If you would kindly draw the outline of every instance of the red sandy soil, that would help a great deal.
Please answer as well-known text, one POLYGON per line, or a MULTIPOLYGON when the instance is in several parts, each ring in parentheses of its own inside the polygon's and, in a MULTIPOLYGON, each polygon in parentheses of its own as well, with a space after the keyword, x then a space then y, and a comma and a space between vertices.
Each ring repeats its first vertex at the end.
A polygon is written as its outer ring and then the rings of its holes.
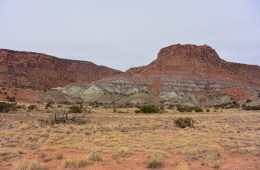
MULTIPOLYGON (((103 153, 103 160, 100 162, 90 162, 87 166, 83 168, 78 168, 84 170, 108 170, 106 169, 120 170, 124 169, 127 170, 146 169, 146 159, 145 155, 141 151, 132 155, 126 157, 120 158, 112 158, 111 156, 114 152, 109 149, 103 153)), ((42 166, 47 169, 52 170, 52 169, 61 170, 65 169, 63 165, 64 160, 83 159, 87 159, 87 153, 84 152, 84 150, 70 149, 62 149, 65 157, 61 160, 56 160, 53 153, 49 151, 39 151, 41 152, 24 150, 23 151, 26 155, 30 155, 31 160, 36 160, 39 162, 43 162, 44 158, 52 158, 52 160, 48 162, 41 163, 42 166)), ((226 155, 224 163, 219 169, 222 170, 258 170, 260 163, 259 157, 250 155, 226 155)), ((201 165, 200 161, 195 161, 191 162, 186 160, 186 158, 181 156, 175 155, 170 155, 163 163, 165 164, 159 169, 166 170, 182 169, 199 170, 214 170, 214 168, 209 167, 201 165)), ((16 161, 16 159, 10 159, 4 162, 0 162, 1 170, 11 170, 13 161, 16 161)), ((7 149, 2 149, 1 148, 2 152, 7 151, 12 151, 7 149)))

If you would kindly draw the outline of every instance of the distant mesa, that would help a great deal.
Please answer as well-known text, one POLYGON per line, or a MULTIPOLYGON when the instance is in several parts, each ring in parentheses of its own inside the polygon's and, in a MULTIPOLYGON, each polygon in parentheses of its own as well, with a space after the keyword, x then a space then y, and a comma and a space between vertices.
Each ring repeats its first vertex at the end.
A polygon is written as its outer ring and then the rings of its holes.
POLYGON ((120 71, 103 66, 100 66, 88 61, 81 61, 62 59, 48 55, 43 54, 39 53, 30 52, 12 51, 13 50, 0 49, 0 86, 15 87, 27 88, 38 89, 45 89, 69 85, 69 84, 88 83, 104 78, 110 77, 117 74, 122 73, 120 71))

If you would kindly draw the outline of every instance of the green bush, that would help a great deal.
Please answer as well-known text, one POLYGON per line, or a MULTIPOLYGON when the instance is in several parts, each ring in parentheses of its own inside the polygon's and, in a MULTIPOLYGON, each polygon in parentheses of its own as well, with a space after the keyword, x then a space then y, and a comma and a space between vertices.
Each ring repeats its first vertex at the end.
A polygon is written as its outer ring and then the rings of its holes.
POLYGON ((81 113, 82 112, 82 108, 80 106, 76 105, 69 107, 69 112, 72 113, 81 113))
POLYGON ((50 100, 49 100, 45 106, 46 109, 52 106, 53 103, 54 105, 54 102, 50 100))
POLYGON ((246 110, 260 110, 260 105, 256 106, 245 106, 241 109, 246 110))
POLYGON ((177 110, 180 112, 192 112, 193 108, 188 106, 183 106, 177 105, 177 110))
POLYGON ((16 109, 16 103, 12 103, 0 102, 0 112, 6 113, 10 111, 15 111, 16 109))
POLYGON ((141 113, 140 110, 135 110, 135 113, 141 113))
POLYGON ((38 107, 35 105, 29 105, 28 108, 29 111, 34 110, 38 107))
POLYGON ((199 107, 195 107, 192 109, 196 112, 203 112, 203 109, 199 107))
POLYGON ((154 105, 144 105, 146 106, 141 106, 139 111, 141 112, 139 113, 158 113, 160 109, 156 106, 154 105))
POLYGON ((194 126, 194 122, 192 118, 187 117, 185 118, 179 118, 174 121, 174 123, 175 123, 177 127, 184 128, 188 127, 193 128, 194 126))

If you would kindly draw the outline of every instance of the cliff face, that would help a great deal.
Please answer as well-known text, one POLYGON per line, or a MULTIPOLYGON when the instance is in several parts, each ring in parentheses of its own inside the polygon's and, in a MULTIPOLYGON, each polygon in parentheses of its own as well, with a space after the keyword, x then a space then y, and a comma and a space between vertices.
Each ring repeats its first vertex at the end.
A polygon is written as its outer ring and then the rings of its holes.
POLYGON ((241 64, 237 63, 227 62, 221 59, 218 55, 215 50, 210 47, 206 45, 201 46, 189 45, 181 45, 177 44, 179 45, 174 45, 161 49, 159 53, 157 59, 147 66, 137 68, 133 68, 127 71, 128 75, 135 74, 148 74, 159 73, 163 74, 172 73, 180 73, 186 76, 191 75, 193 78, 197 76, 205 76, 214 78, 215 77, 222 79, 229 79, 231 78, 239 80, 243 80, 258 84, 259 86, 260 80, 260 66, 241 64), (219 74, 212 74, 217 73, 219 74))
POLYGON ((39 89, 43 89, 56 87, 63 86, 70 84, 84 83, 88 83, 104 78, 110 77, 119 73, 121 73, 120 71, 105 67, 96 65, 93 63, 85 61, 78 61, 62 59, 47 55, 38 53, 13 51, 11 50, 0 49, 0 86, 17 87, 39 89))
MULTIPOLYGON (((260 91, 260 66, 242 64, 227 62, 220 58, 214 49, 206 45, 201 46, 191 45, 183 45, 177 44, 161 49, 156 60, 145 66, 130 69, 124 73, 102 66, 98 66, 89 62, 66 60, 42 54, 23 52, 18 52, 7 50, 0 50, 0 86, 21 87, 39 89, 43 89, 68 85, 67 87, 61 88, 56 88, 55 92, 66 96, 64 100, 70 96, 72 101, 76 98, 88 102, 96 101, 107 102, 126 102, 145 103, 153 101, 160 102, 164 101, 170 104, 180 104, 197 105, 201 104, 210 105, 237 100, 245 99, 260 91)), ((38 96, 38 99, 42 98, 38 96)))
POLYGON ((139 91, 147 91, 157 95, 161 98, 167 100, 177 100, 182 99, 187 101, 196 98, 195 102, 209 99, 213 96, 218 96, 229 95, 236 99, 241 99, 246 98, 256 92, 260 91, 260 67, 258 66, 226 62, 219 57, 215 50, 210 47, 205 45, 201 46, 191 45, 181 45, 177 44, 161 49, 156 60, 150 63, 149 65, 130 69, 126 72, 111 78, 100 80, 94 84, 106 91, 118 92, 126 94, 139 91))

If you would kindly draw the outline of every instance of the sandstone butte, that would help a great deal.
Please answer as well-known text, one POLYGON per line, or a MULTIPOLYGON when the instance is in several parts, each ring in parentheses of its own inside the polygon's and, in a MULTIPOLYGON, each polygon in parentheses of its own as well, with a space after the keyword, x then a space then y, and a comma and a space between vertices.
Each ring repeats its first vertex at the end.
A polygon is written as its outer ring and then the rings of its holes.
POLYGON ((157 59, 150 63, 149 65, 140 67, 132 68, 127 71, 126 72, 107 79, 101 80, 98 82, 103 83, 117 84, 118 88, 124 88, 141 87, 155 94, 162 96, 166 95, 170 93, 187 94, 187 93, 197 95, 195 96, 208 97, 214 95, 229 95, 233 96, 237 99, 242 99, 248 97, 254 93, 260 91, 260 66, 235 63, 222 60, 218 55, 216 51, 207 45, 199 46, 189 44, 185 45, 176 44, 162 49, 159 51, 157 59))

